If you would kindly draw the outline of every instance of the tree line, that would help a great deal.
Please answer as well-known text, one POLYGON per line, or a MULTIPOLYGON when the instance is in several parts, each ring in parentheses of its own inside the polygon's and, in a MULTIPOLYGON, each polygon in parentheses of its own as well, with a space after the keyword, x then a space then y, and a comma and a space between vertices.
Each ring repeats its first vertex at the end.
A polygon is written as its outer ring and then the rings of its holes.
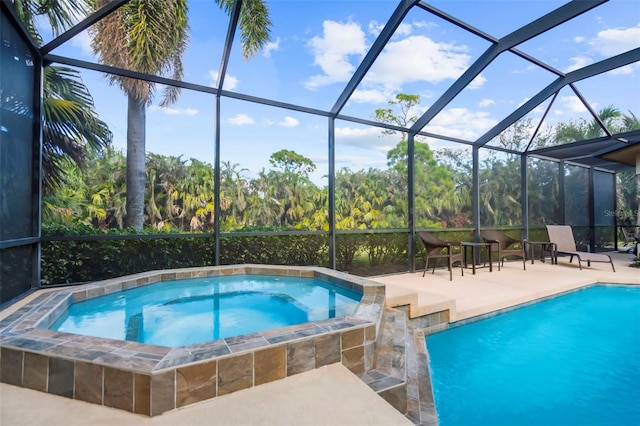
MULTIPOLYGON (((262 169, 253 177, 238 163, 222 161, 220 171, 220 230, 225 231, 256 230, 328 230, 328 188, 314 183, 309 176, 317 167, 311 160, 293 151, 279 150, 271 155, 268 169, 262 169)), ((214 225, 214 166, 197 159, 146 153, 144 227, 167 232, 212 232, 214 225)), ((85 168, 69 161, 64 167, 65 181, 43 198, 43 219, 48 222, 70 225, 80 223, 103 229, 122 229, 126 227, 126 154, 110 147, 90 155, 85 168)), ((387 168, 354 170, 344 168, 337 170, 335 180, 335 211, 336 229, 343 230, 401 229, 407 227, 408 196, 407 179, 407 142, 403 140, 387 153, 387 168)), ((472 225, 471 205, 472 165, 467 151, 450 149, 433 151, 426 142, 415 142, 415 221, 417 228, 464 228, 472 225)), ((480 206, 482 226, 521 226, 521 221, 520 155, 502 153, 489 149, 480 162, 480 206)), ((530 224, 540 226, 560 220, 558 164, 551 161, 530 159, 528 166, 528 191, 530 224)), ((571 168, 565 178, 567 206, 582 206, 586 199, 588 187, 580 168, 571 168)), ((533 123, 525 118, 500 136, 498 143, 501 147, 515 149, 527 142, 533 123)), ((634 208, 635 183, 624 174, 619 174, 618 206, 631 212, 634 208)), ((540 137, 549 139, 558 144, 558 132, 550 131, 540 137)), ((581 125, 574 122, 572 137, 581 125)), ((561 130, 566 131, 567 125, 562 123, 561 130)))

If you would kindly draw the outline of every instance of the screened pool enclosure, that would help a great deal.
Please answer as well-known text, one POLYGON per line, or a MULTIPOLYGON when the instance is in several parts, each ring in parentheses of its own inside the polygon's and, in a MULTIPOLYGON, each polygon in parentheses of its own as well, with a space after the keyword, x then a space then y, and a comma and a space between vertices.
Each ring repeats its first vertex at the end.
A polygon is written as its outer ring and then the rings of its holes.
POLYGON ((637 227, 640 150, 640 4, 629 0, 531 1, 228 1, 2 1, 0 197, 1 301, 3 305, 41 286, 84 282, 163 268, 250 263, 324 266, 361 275, 414 271, 423 264, 423 248, 415 242, 418 230, 432 230, 448 240, 473 241, 482 229, 494 228, 533 240, 546 239, 545 224, 570 224, 581 247, 594 251, 615 250, 624 242, 620 230, 637 227))

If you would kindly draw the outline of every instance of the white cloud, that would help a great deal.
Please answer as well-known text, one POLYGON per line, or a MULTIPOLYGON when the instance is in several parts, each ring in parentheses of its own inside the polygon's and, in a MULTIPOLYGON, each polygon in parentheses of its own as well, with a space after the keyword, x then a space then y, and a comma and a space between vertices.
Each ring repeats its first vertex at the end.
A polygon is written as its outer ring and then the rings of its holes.
MULTIPOLYGON (((225 74, 225 79, 223 85, 223 89, 228 90, 233 90, 239 85, 239 80, 235 77, 229 74, 225 74)), ((218 71, 209 70, 209 76, 212 82, 210 84, 211 87, 216 87, 217 82, 219 73, 218 71)))
POLYGON ((640 23, 637 27, 610 29, 598 32, 596 38, 590 41, 590 45, 602 56, 613 56, 633 49, 638 47, 638 42, 640 39, 640 23))
POLYGON ((286 116, 284 120, 276 124, 279 126, 290 128, 298 126, 300 122, 296 119, 292 117, 288 116, 286 116))
POLYGON ((576 96, 564 96, 560 98, 561 104, 568 110, 573 113, 580 113, 588 111, 581 100, 576 96))
POLYGON ((167 115, 178 115, 195 116, 200 112, 198 110, 190 108, 175 108, 163 107, 152 105, 147 109, 151 112, 160 111, 167 115))
POLYGON ((383 129, 371 126, 362 128, 342 127, 336 127, 335 133, 337 144, 337 149, 343 146, 351 146, 385 153, 399 142, 399 135, 387 135, 382 133, 383 129))
POLYGON ((631 64, 626 66, 625 66, 615 69, 609 72, 613 75, 626 75, 633 74, 638 65, 631 64))
POLYGON ((592 63, 593 62, 590 58, 584 57, 572 57, 571 59, 570 57, 571 65, 566 68, 564 72, 570 72, 584 67, 592 63))
POLYGON ((486 82, 487 81, 485 77, 481 74, 480 74, 474 78, 469 84, 467 87, 468 89, 473 90, 481 88, 486 82))
POLYGON ((433 83, 457 78, 465 71, 471 58, 466 54, 467 46, 460 46, 444 43, 437 43, 425 36, 411 36, 401 40, 388 43, 386 47, 367 75, 366 84, 382 84, 390 87, 401 88, 404 83, 419 81, 425 81, 433 83))
MULTIPOLYGON (((532 111, 534 113, 540 115, 544 114, 547 109, 549 105, 549 101, 547 100, 548 101, 544 101, 536 106, 532 111)), ((525 97, 522 103, 517 106, 519 107, 530 100, 532 98, 525 97)))
POLYGON ((335 134, 336 138, 352 139, 365 137, 378 136, 381 134, 381 129, 374 127, 359 128, 343 127, 335 127, 335 134))
MULTIPOLYGON (((412 24, 401 24, 394 35, 395 39, 388 43, 367 74, 361 85, 350 100, 357 102, 385 102, 389 97, 381 98, 382 94, 388 95, 402 90, 404 84, 421 81, 436 84, 442 81, 456 79, 467 69, 471 60, 467 46, 448 43, 438 43, 423 35, 410 35, 414 27, 427 28, 434 25, 424 21, 417 21, 412 24)), ((323 74, 311 76, 305 83, 306 88, 312 90, 337 82, 345 82, 349 80, 359 61, 366 52, 367 43, 364 32, 357 23, 344 24, 326 20, 323 24, 323 37, 314 37, 308 44, 315 57, 315 64, 322 68, 323 74)), ((376 21, 371 21, 368 25, 368 33, 378 35, 383 26, 376 21)), ((469 86, 470 90, 484 86, 486 79, 481 74, 469 86)))
MULTIPOLYGON (((599 31, 595 37, 589 40, 584 37, 574 37, 574 42, 579 43, 587 43, 592 49, 591 53, 594 53, 603 57, 611 57, 629 51, 638 47, 638 42, 640 39, 640 23, 636 26, 627 28, 613 28, 599 31)), ((572 64, 568 67, 566 71, 572 71, 593 63, 596 60, 586 57, 575 57, 571 59, 572 64)), ((640 69, 640 65, 636 64, 631 64, 611 71, 611 75, 623 75, 630 74, 640 69)))
POLYGON ((314 64, 321 67, 323 74, 310 77, 305 84, 306 88, 312 90, 337 82, 347 82, 351 77, 356 67, 349 62, 349 57, 355 55, 360 59, 366 52, 365 34, 357 23, 349 23, 345 24, 333 21, 327 20, 323 22, 323 33, 322 37, 317 36, 312 38, 308 44, 315 58, 314 64))
POLYGON ((478 105, 478 106, 484 108, 495 104, 495 101, 490 99, 482 99, 478 105))
POLYGON ((357 89, 350 98, 350 102, 351 101, 358 103, 372 103, 377 104, 386 103, 388 100, 393 98, 394 96, 391 90, 380 89, 357 89))
POLYGON ((413 29, 411 24, 403 23, 401 23, 398 27, 394 33, 394 36, 409 36, 412 32, 413 29))
POLYGON ((254 124, 254 120, 249 116, 246 114, 238 114, 234 117, 230 118, 227 120, 229 124, 241 126, 254 124))
POLYGON ((416 28, 427 29, 432 29, 437 27, 438 26, 436 23, 427 21, 414 21, 413 24, 416 28))
POLYGON ((87 30, 85 30, 73 37, 69 42, 73 45, 80 48, 83 53, 89 56, 93 57, 93 50, 91 46, 92 39, 87 30))
MULTIPOLYGON (((395 31, 394 33, 394 37, 402 36, 406 36, 410 35, 413 31, 413 25, 406 23, 401 23, 395 31)), ((385 25, 386 24, 373 20, 368 25, 368 33, 376 37, 381 33, 385 25)))
POLYGON ((384 27, 384 23, 381 23, 377 21, 374 20, 369 22, 368 27, 368 32, 372 35, 376 37, 381 33, 384 27))
POLYGON ((488 112, 482 111, 476 112, 463 108, 451 108, 443 111, 432 120, 427 127, 426 131, 467 140, 475 140, 498 123, 498 120, 492 118, 488 112))
POLYGON ((279 49, 281 40, 278 36, 275 41, 267 43, 263 51, 263 56, 268 57, 270 57, 272 51, 278 51, 279 49))
MULTIPOLYGON (((577 96, 564 96, 560 98, 553 111, 555 115, 559 116, 563 116, 567 114, 570 116, 575 116, 576 114, 580 114, 584 113, 588 111, 584 104, 580 100, 577 96)), ((590 105, 593 109, 597 110, 600 104, 594 102, 590 105)))

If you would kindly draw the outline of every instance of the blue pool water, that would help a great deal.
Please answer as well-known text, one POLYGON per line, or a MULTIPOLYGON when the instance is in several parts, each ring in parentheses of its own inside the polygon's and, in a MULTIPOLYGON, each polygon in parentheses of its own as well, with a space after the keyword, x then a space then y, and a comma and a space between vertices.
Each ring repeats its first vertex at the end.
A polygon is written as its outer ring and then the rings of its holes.
POLYGON ((334 286, 320 279, 248 275, 237 275, 162 282, 104 296, 73 304, 50 328, 65 332, 165 346, 175 347, 246 334, 313 321, 353 314, 361 298, 361 294, 334 286))
POLYGON ((571 426, 608 425, 640 425, 640 287, 620 286, 596 286, 490 318, 430 335, 426 338, 436 406, 441 426, 460 425, 554 425, 571 426))

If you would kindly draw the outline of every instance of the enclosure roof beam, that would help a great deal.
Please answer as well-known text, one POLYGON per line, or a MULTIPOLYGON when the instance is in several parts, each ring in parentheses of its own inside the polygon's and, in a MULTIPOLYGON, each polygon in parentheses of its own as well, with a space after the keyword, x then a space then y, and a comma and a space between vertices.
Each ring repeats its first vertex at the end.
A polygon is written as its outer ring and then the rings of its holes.
POLYGON ((43 56, 49 53, 53 50, 88 28, 111 13, 130 1, 131 0, 112 0, 103 7, 60 35, 43 46, 40 50, 43 56))
POLYGON ((551 95, 557 92, 565 86, 580 80, 587 78, 625 66, 635 62, 640 61, 640 47, 630 51, 587 66, 571 72, 557 79, 530 99, 482 136, 475 143, 476 146, 483 146, 515 122, 523 117, 536 107, 551 95))
POLYGON ((398 27, 402 22, 408 12, 419 0, 402 0, 398 5, 381 32, 373 44, 345 87, 330 111, 331 116, 335 117, 342 109, 359 84, 363 79, 370 68, 398 27))
POLYGON ((439 113, 495 59, 502 53, 567 21, 598 6, 608 0, 575 0, 566 4, 544 16, 524 26, 501 39, 484 52, 462 75, 411 127, 411 133, 416 133, 426 126, 439 113))
POLYGON ((217 79, 216 86, 218 89, 222 89, 231 53, 234 37, 242 6, 242 0, 238 0, 234 2, 234 6, 230 18, 229 24, 225 41, 223 53, 217 79))

